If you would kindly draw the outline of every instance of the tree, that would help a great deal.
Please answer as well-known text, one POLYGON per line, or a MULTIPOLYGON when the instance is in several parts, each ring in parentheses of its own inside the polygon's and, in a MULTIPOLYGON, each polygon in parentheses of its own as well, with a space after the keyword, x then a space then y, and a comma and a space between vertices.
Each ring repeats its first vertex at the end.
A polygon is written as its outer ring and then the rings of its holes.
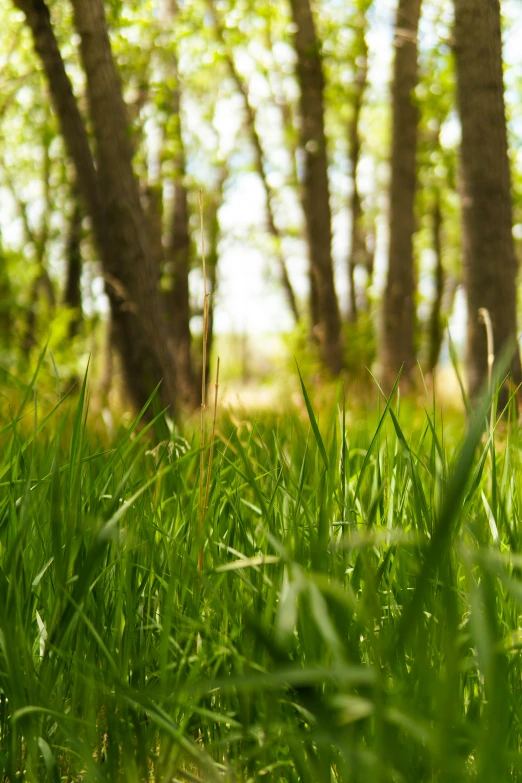
POLYGON ((62 134, 76 170, 78 185, 93 223, 93 229, 102 261, 106 288, 111 303, 113 332, 123 363, 127 388, 136 403, 142 405, 154 385, 163 379, 165 400, 174 405, 177 397, 175 344, 159 288, 159 271, 155 263, 145 217, 140 201, 138 185, 132 169, 132 153, 122 92, 110 46, 102 1, 74 0, 75 24, 80 36, 82 61, 86 77, 89 112, 96 142, 96 166, 92 155, 85 126, 63 62, 51 22, 49 11, 44 1, 15 0, 15 5, 23 11, 32 33, 35 49, 43 64, 62 134))
POLYGON ((415 230, 416 153, 417 143, 418 109, 413 95, 418 79, 418 46, 417 39, 421 5, 421 0, 399 0, 395 26, 395 53, 392 92, 392 127, 391 178, 389 200, 389 245, 387 277, 382 306, 382 319, 378 361, 380 374, 385 387, 392 385, 402 366, 403 376, 407 381, 415 364, 414 332, 415 328, 415 279, 413 249, 413 237, 415 230))
POLYGON ((305 156, 303 189, 304 211, 308 237, 311 269, 312 316, 317 322, 314 326, 319 339, 320 352, 326 368, 333 374, 338 374, 343 368, 343 345, 339 307, 335 288, 332 257, 332 234, 327 152, 324 117, 324 81, 319 40, 316 34, 310 0, 291 0, 291 9, 295 27, 294 42, 297 59, 297 77, 300 89, 301 130, 301 143, 305 156))
MULTIPOLYGON (((173 170, 172 182, 174 194, 165 256, 167 263, 171 265, 172 282, 166 294, 167 305, 173 321, 173 327, 176 340, 177 376, 184 403, 194 406, 201 400, 201 386, 194 372, 192 357, 192 339, 190 327, 191 316, 189 278, 191 254, 189 220, 190 220, 188 194, 186 183, 187 167, 186 151, 182 133, 181 116, 182 92, 177 50, 173 49, 169 54, 169 75, 166 80, 169 96, 170 114, 167 124, 170 134, 170 141, 174 151, 172 156, 173 170)), ((179 12, 177 0, 169 0, 165 10, 164 20, 171 29, 174 25, 179 12)))
POLYGON ((460 277, 461 257, 459 219, 460 214, 457 181, 458 142, 452 139, 443 141, 442 129, 447 128, 455 109, 455 69, 451 49, 439 42, 450 39, 451 29, 446 19, 445 7, 441 6, 438 18, 433 21, 437 40, 429 51, 423 52, 420 64, 421 75, 416 93, 421 108, 417 156, 417 168, 418 192, 416 202, 419 218, 415 245, 421 261, 425 250, 429 250, 432 261, 430 301, 421 301, 424 317, 422 325, 424 339, 418 350, 426 372, 433 375, 439 362, 447 321, 451 314, 460 277))
POLYGON ((79 333, 82 322, 82 299, 81 286, 82 258, 81 249, 83 212, 76 189, 73 187, 71 214, 69 218, 66 252, 66 260, 67 264, 65 286, 63 300, 64 305, 70 309, 71 319, 69 323, 69 337, 73 338, 79 333))
POLYGON ((286 262, 281 245, 282 237, 276 221, 274 204, 275 196, 273 189, 269 183, 265 155, 257 127, 257 121, 256 110, 250 99, 248 87, 237 69, 233 54, 226 40, 220 18, 218 14, 214 0, 208 0, 208 4, 213 17, 217 35, 229 73, 243 102, 245 128, 250 138, 254 153, 255 169, 262 182, 265 193, 266 203, 266 215, 267 229, 273 240, 274 248, 280 271, 280 279, 287 301, 288 306, 296 324, 300 317, 297 301, 289 275, 286 262))
POLYGON ((374 257, 374 248, 365 228, 363 210, 358 182, 358 173, 362 144, 360 122, 368 80, 368 63, 369 49, 367 40, 368 20, 368 10, 374 0, 358 0, 354 17, 354 40, 352 48, 352 65, 355 75, 351 92, 352 114, 348 129, 349 145, 349 153, 352 181, 352 191, 350 200, 351 238, 347 265, 350 290, 348 315, 351 322, 356 323, 358 311, 354 276, 355 268, 360 265, 367 269, 369 281, 371 281, 374 257))
POLYGON ((517 266, 513 244, 511 190, 504 97, 500 9, 499 0, 455 0, 455 48, 458 100, 462 131, 461 147, 464 280, 468 310, 466 355, 469 391, 472 398, 476 396, 487 376, 488 362, 485 328, 479 321, 479 309, 486 308, 492 321, 495 353, 498 358, 509 345, 514 351, 511 366, 512 379, 518 384, 521 379, 520 357, 516 341, 517 326, 516 311, 516 286, 517 266))

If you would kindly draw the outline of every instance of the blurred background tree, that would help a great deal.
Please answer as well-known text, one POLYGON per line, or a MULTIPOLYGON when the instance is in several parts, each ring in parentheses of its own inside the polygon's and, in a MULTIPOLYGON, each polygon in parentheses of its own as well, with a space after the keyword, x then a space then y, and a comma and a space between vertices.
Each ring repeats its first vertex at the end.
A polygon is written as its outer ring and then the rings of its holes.
MULTIPOLYGON (((1 121, 0 178, 3 208, 0 218, 0 345, 3 367, 10 372, 28 374, 48 341, 63 385, 68 387, 92 356, 99 391, 140 407, 159 382, 161 402, 176 409, 197 407, 201 396, 203 300, 199 191, 203 193, 209 309, 207 379, 217 350, 229 356, 223 367, 230 377, 282 380, 288 355, 295 354, 308 373, 324 379, 344 373, 348 383, 360 381, 375 362, 379 379, 389 387, 401 369, 409 387, 418 382, 417 361, 434 379, 447 362, 446 325, 453 318, 457 341, 467 318, 466 360, 472 397, 487 374, 485 331, 477 316, 482 307, 491 314, 496 354, 516 338, 517 246, 520 237, 520 119, 518 111, 522 63, 512 37, 522 26, 520 7, 506 0, 502 9, 509 19, 503 57, 499 0, 488 0, 478 48, 468 31, 479 0, 404 0, 392 3, 293 0, 277 3, 242 0, 124 0, 102 4, 101 0, 14 0, 0 8, 1 121)), ((520 379, 518 352, 511 365, 514 380, 520 379)))

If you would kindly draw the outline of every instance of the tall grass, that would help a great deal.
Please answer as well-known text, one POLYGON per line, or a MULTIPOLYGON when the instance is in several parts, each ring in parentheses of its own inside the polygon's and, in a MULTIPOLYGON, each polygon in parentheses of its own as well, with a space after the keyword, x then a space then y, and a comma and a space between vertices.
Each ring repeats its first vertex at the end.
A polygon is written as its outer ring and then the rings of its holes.
POLYGON ((160 444, 152 442, 153 423, 122 426, 108 447, 88 424, 85 384, 75 405, 66 402, 40 421, 37 408, 30 427, 26 413, 35 406, 30 386, 21 408, 5 424, 0 436, 0 764, 6 781, 301 781, 305 783, 415 781, 498 781, 522 779, 521 743, 522 685, 520 610, 522 594, 520 433, 506 424, 501 436, 482 432, 485 409, 460 442, 448 436, 435 405, 428 405, 421 425, 414 427, 394 397, 383 401, 377 427, 347 427, 342 397, 331 412, 316 414, 303 386, 309 419, 290 413, 283 418, 266 415, 235 425, 224 415, 219 423, 204 528, 199 530, 199 447, 176 433, 160 444))

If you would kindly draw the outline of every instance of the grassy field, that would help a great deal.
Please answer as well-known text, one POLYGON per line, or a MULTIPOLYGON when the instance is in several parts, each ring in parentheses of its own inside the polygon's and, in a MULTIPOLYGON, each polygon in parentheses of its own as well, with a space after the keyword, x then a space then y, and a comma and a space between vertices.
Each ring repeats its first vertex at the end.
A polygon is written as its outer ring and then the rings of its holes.
MULTIPOLYGON (((346 426, 342 400, 316 419, 310 405, 307 418, 294 412, 278 418, 264 413, 241 423, 219 416, 207 509, 201 521, 199 436, 189 428, 161 442, 152 435, 157 425, 120 425, 109 445, 88 418, 85 392, 48 413, 38 412, 30 386, 0 434, 0 768, 8 781, 302 781, 306 783, 412 781, 498 781, 522 779, 522 683, 520 606, 522 602, 521 503, 521 438, 516 428, 502 422, 502 433, 489 434, 485 409, 465 435, 463 422, 445 427, 439 411, 428 400, 425 411, 402 411, 395 398, 354 425, 346 426)), ((202 461, 207 472, 209 446, 202 461)))

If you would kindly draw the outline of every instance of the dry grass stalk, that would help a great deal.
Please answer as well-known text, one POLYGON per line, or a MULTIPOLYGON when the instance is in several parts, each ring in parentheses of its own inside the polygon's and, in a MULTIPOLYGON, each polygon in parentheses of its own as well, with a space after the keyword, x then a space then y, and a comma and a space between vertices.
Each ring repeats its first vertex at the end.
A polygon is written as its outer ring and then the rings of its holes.
POLYGON ((208 504, 210 488, 211 473, 213 458, 215 438, 217 411, 219 381, 220 359, 218 356, 217 363, 213 414, 213 418, 211 435, 209 459, 207 470, 207 476, 205 496, 205 501, 203 515, 205 515, 208 509, 208 504))

